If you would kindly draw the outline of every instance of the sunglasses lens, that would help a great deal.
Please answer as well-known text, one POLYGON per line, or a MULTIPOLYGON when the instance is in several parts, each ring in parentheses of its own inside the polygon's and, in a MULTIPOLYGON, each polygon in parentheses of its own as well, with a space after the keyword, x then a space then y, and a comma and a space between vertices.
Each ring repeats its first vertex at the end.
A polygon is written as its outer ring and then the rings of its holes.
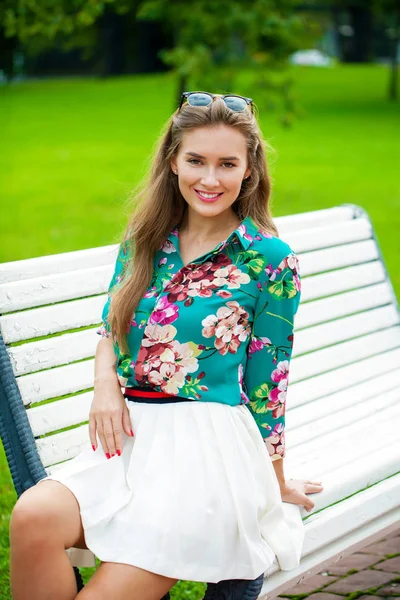
POLYGON ((191 93, 187 98, 187 102, 192 106, 208 106, 211 102, 212 101, 212 97, 207 94, 203 93, 191 93))
POLYGON ((231 109, 231 110, 239 112, 244 110, 247 106, 247 102, 242 98, 233 96, 229 96, 225 97, 225 104, 231 109))

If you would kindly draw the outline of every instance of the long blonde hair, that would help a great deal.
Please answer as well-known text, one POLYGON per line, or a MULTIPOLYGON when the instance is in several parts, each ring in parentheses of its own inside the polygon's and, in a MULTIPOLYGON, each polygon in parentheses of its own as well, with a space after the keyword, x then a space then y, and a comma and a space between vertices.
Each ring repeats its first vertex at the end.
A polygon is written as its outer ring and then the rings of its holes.
POLYGON ((164 126, 152 157, 149 173, 133 194, 134 209, 129 218, 123 240, 130 250, 131 260, 123 275, 123 282, 117 286, 112 295, 108 319, 114 340, 125 354, 129 354, 126 337, 133 314, 152 279, 154 257, 173 227, 179 225, 184 215, 187 204, 179 189, 177 176, 173 174, 170 163, 172 156, 177 154, 184 133, 198 127, 209 127, 222 124, 230 126, 241 132, 247 140, 248 156, 248 166, 252 168, 250 176, 244 180, 239 195, 231 207, 241 221, 249 215, 259 228, 272 234, 278 236, 278 231, 273 222, 269 205, 271 186, 266 157, 267 143, 263 138, 255 115, 249 110, 234 112, 229 109, 218 95, 209 106, 193 107, 185 103, 180 110, 176 110, 164 126))

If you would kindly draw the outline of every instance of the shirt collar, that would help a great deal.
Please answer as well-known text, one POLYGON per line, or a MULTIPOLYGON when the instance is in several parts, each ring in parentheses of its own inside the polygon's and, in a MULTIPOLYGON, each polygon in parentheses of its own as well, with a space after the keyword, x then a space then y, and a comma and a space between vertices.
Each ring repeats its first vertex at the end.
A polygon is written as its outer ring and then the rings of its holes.
MULTIPOLYGON (((244 250, 247 250, 248 248, 253 242, 254 237, 258 234, 258 229, 255 223, 251 217, 247 216, 240 224, 234 232, 229 236, 228 240, 232 238, 236 233, 236 235, 244 250)), ((179 244, 178 227, 176 224, 170 232, 167 238, 179 252, 179 244)))

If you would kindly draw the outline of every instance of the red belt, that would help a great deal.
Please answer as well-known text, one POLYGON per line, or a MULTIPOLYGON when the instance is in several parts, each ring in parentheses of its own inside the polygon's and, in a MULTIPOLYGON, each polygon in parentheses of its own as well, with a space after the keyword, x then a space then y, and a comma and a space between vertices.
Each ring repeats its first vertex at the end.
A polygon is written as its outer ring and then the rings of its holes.
POLYGON ((172 397, 175 395, 156 391, 146 391, 138 390, 126 387, 124 392, 126 395, 133 396, 137 396, 153 398, 166 397, 172 397))

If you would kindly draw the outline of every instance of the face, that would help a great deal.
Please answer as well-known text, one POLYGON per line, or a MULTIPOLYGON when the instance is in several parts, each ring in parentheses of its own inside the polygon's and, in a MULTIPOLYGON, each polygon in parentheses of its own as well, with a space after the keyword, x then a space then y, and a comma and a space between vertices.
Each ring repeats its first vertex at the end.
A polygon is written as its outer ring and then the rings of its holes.
POLYGON ((177 155, 171 159, 171 167, 173 171, 177 171, 178 182, 181 193, 191 209, 202 216, 209 217, 218 215, 226 211, 230 212, 230 207, 239 195, 243 179, 249 175, 251 170, 247 165, 247 147, 246 140, 242 133, 232 127, 225 125, 201 127, 185 132, 177 155))

